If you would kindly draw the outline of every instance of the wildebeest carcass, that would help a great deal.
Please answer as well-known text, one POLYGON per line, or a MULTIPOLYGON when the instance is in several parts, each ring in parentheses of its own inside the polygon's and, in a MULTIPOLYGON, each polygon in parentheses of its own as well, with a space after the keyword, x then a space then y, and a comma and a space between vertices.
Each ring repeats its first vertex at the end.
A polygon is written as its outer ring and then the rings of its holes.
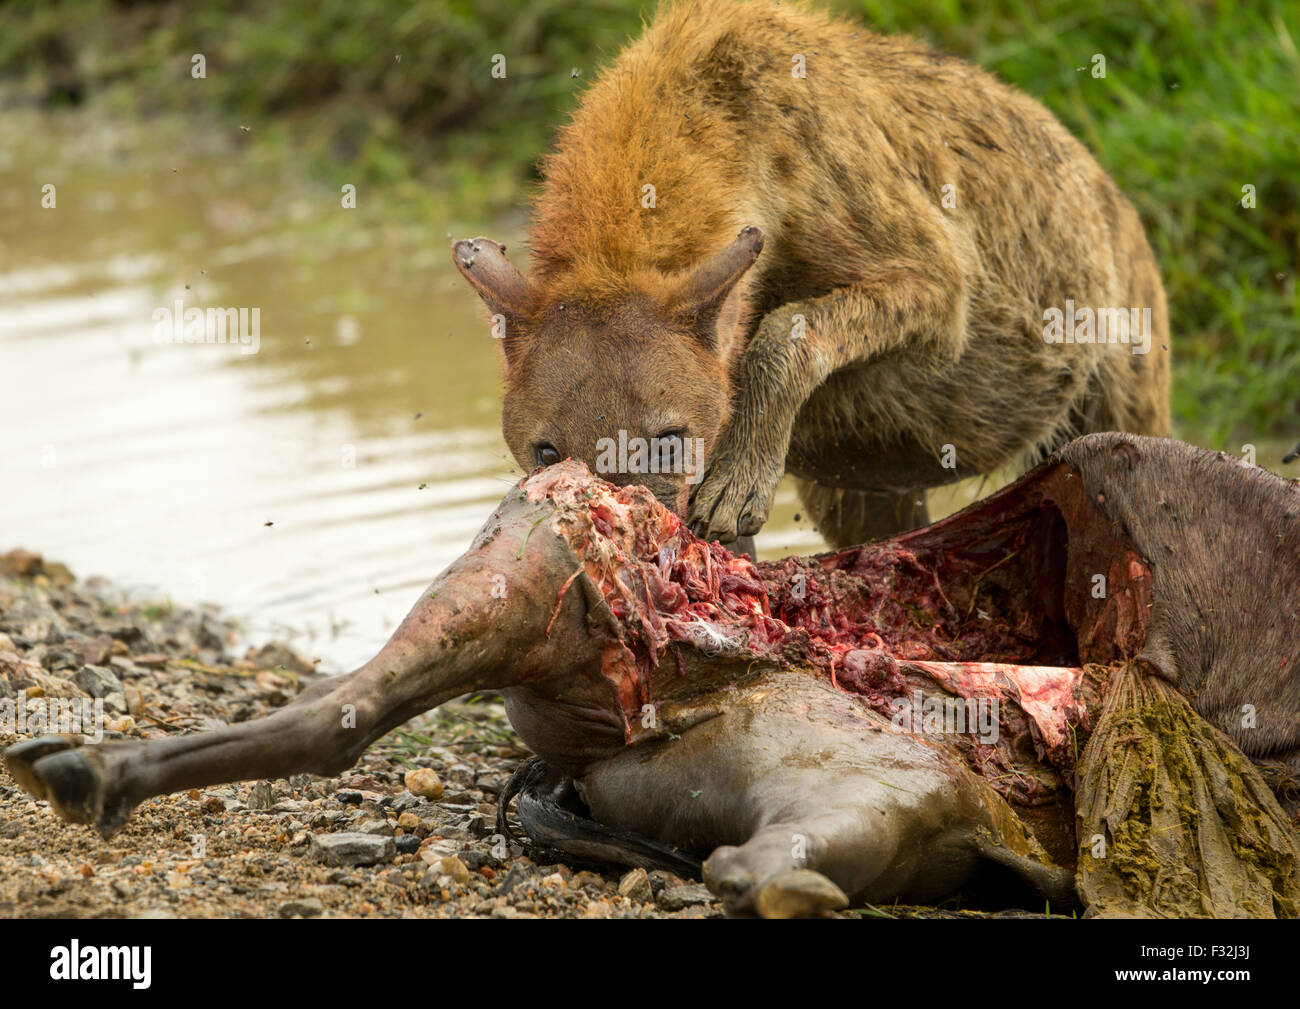
POLYGON ((10 748, 5 759, 19 782, 67 818, 113 833, 145 797, 219 782, 346 770, 374 739, 420 712, 471 690, 500 689, 513 727, 546 765, 530 767, 520 812, 553 846, 627 860, 704 856, 703 877, 733 912, 780 916, 818 913, 857 901, 934 900, 965 884, 975 872, 1000 872, 1060 907, 1077 901, 1092 915, 1295 916, 1300 895, 1294 815, 1300 758, 1300 651, 1294 614, 1300 598, 1300 488, 1230 458, 1164 439, 1110 434, 1079 438, 1004 490, 930 527, 839 553, 755 564, 696 538, 642 487, 613 488, 570 461, 531 474, 508 494, 466 553, 438 577, 376 657, 355 672, 314 686, 268 718, 169 739, 82 745, 46 736, 10 748))

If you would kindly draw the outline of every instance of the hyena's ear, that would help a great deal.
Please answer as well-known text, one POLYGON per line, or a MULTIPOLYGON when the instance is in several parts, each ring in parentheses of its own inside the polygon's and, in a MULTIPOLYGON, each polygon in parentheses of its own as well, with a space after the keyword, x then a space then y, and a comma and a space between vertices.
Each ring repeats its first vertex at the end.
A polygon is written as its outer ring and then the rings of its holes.
POLYGON ((736 323, 740 308, 739 298, 729 298, 737 283, 756 260, 763 248, 764 234, 758 227, 750 226, 742 230, 733 242, 697 267, 687 278, 678 293, 674 310, 679 319, 691 326, 710 350, 717 350, 720 332, 736 323))
POLYGON ((529 311, 532 299, 532 290, 529 283, 504 255, 506 247, 487 238, 480 237, 455 242, 452 248, 453 260, 460 273, 469 281, 493 315, 494 334, 502 339, 509 359, 516 325, 529 311))

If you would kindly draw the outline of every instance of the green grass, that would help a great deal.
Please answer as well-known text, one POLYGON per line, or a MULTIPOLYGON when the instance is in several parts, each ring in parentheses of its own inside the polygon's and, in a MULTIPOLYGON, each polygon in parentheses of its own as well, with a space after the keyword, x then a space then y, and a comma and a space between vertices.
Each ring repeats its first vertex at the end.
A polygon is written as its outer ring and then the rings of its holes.
POLYGON ((602 58, 618 48, 640 23, 635 5, 617 0, 413 0, 318 0, 250 5, 240 0, 117 4, 108 0, 19 0, 0 7, 0 73, 23 97, 56 107, 91 100, 124 113, 181 112, 248 127, 253 142, 285 145, 305 158, 313 172, 333 179, 345 167, 350 181, 388 190, 394 204, 418 197, 416 183, 453 191, 458 201, 488 211, 519 201, 521 179, 529 177, 553 127, 602 58), (506 78, 492 78, 492 59, 498 53, 506 55, 506 78), (192 55, 206 59, 206 78, 192 78, 192 55))
MULTIPOLYGON (((408 217, 432 214, 432 194, 447 194, 463 215, 482 218, 520 204, 551 133, 595 70, 637 29, 644 5, 636 0, 414 0, 319 0, 249 6, 235 0, 117 4, 104 0, 20 0, 0 7, 0 77, 12 93, 47 106, 91 102, 108 114, 183 113, 199 124, 247 125, 251 143, 282 147, 317 178, 364 183, 366 197, 408 217), (207 57, 207 79, 190 78, 190 55, 207 57), (493 53, 507 55, 507 79, 490 76, 493 53)), ((1138 207, 1163 268, 1174 330, 1176 419, 1183 435, 1234 449, 1241 440, 1294 434, 1300 408, 1300 62, 1300 3, 1269 0, 1248 4, 1147 0, 1119 5, 1102 0, 991 0, 977 7, 950 0, 835 0, 826 6, 855 14, 881 32, 908 32, 977 62, 1043 101, 1088 144, 1138 207), (1256 209, 1240 206, 1244 185, 1255 186, 1256 209), (1089 72, 1097 52, 1107 59, 1104 80, 1089 72)))

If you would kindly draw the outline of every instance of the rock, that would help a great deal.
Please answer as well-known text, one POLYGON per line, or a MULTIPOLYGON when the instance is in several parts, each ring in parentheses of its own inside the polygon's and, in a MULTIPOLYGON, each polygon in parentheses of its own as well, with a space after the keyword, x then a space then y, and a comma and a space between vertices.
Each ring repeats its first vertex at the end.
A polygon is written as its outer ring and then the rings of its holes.
POLYGON ((196 640, 201 648, 211 650, 219 654, 224 651, 226 642, 220 624, 209 616, 205 615, 200 618, 196 633, 196 640))
POLYGON ((400 814, 397 821, 397 826, 405 830, 411 830, 419 826, 421 821, 417 814, 407 811, 400 814))
POLYGON ((352 832, 313 835, 308 853, 309 858, 333 866, 363 866, 392 861, 396 854, 396 848, 392 837, 352 832))
POLYGON ((305 917, 314 917, 324 912, 324 906, 322 901, 316 898, 300 898, 287 901, 281 904, 278 909, 280 918, 305 917))
POLYGON ((106 634, 93 637, 71 643, 70 648, 80 658, 81 663, 96 666, 102 665, 110 660, 113 649, 113 639, 106 634))
POLYGON ((99 698, 105 698, 111 694, 122 695, 124 688, 121 682, 111 669, 101 665, 88 664, 83 666, 72 678, 74 683, 92 697, 99 698))
POLYGON ((288 677, 277 673, 263 670, 257 673, 255 677, 255 681, 259 688, 269 695, 273 703, 282 704, 292 698, 296 692, 293 681, 288 677))
POLYGON ((46 575, 52 583, 62 586, 68 586, 75 582, 76 578, 67 566, 59 562, 44 562, 42 574, 46 575))
POLYGON ((712 903, 715 898, 703 884, 688 884, 666 888, 660 896, 657 902, 660 908, 671 911, 676 911, 692 905, 712 903))
POLYGON ((20 577, 33 577, 42 572, 43 564, 41 555, 20 549, 14 549, 0 556, 0 572, 20 577))
POLYGON ((314 666, 299 656, 287 645, 281 642, 271 642, 247 657, 260 669, 269 670, 282 669, 301 674, 314 672, 314 666))
POLYGON ((534 877, 529 867, 517 862, 512 864, 496 890, 500 894, 509 894, 534 877))
POLYGON ((384 820, 369 818, 361 821, 354 826, 353 830, 358 833, 374 836, 393 837, 393 828, 384 820))
POLYGON ((587 870, 583 870, 574 874, 569 882, 570 888, 577 890, 587 890, 591 892, 600 892, 606 890, 608 886, 607 882, 601 875, 587 870))
POLYGON ((141 716, 145 711, 147 706, 140 691, 134 687, 126 687, 124 690, 124 699, 128 712, 134 716, 141 716))
POLYGON ((43 655, 41 659, 42 664, 49 670, 59 672, 80 667, 84 662, 80 655, 69 648, 57 647, 48 649, 43 655))
POLYGON ((396 798, 391 807, 393 812, 400 813, 419 805, 422 801, 408 791, 396 798))
POLYGON ((436 800, 442 797, 444 791, 442 782, 437 773, 430 768, 417 768, 406 773, 404 780, 407 789, 413 794, 422 798, 436 800))
POLYGON ((427 838, 418 847, 420 860, 431 866, 448 856, 455 856, 458 851, 458 845, 453 841, 443 838, 427 838))
POLYGON ((636 868, 625 874, 620 880, 618 887, 618 893, 622 896, 638 902, 646 902, 652 899, 652 888, 647 871, 643 868, 636 868))
POLYGON ((454 855, 446 855, 430 864, 430 873, 447 876, 462 886, 470 883, 470 873, 468 868, 460 858, 454 855))
POLYGON ((467 765, 458 763, 445 768, 445 776, 448 782, 462 789, 473 787, 475 779, 475 774, 472 768, 467 765))
MULTIPOLYGON (((503 863, 491 853, 490 849, 475 848, 460 852, 460 856, 472 872, 480 872, 486 867, 489 871, 484 875, 484 879, 495 879, 495 874, 494 870, 502 867, 503 863)), ((518 845, 516 854, 523 854, 523 849, 518 845)))
POLYGON ((684 885, 688 882, 673 873, 663 870, 654 870, 649 872, 649 878, 653 891, 657 894, 668 888, 684 885))
POLYGON ((251 786, 248 794, 247 805, 249 809, 263 811, 272 809, 275 805, 274 791, 270 783, 266 781, 260 781, 251 786))

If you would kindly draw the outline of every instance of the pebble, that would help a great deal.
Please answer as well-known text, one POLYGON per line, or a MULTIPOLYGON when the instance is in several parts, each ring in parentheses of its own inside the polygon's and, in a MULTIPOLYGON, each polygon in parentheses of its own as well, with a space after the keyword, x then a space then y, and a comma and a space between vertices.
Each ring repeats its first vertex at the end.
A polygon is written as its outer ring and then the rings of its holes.
POLYGON ((431 865, 431 871, 442 873, 450 877, 458 884, 467 885, 470 881, 469 869, 461 859, 453 854, 442 858, 431 865))
POLYGON ((309 858, 334 866, 365 866, 391 861, 397 853, 393 838, 353 832, 342 832, 330 834, 317 834, 312 837, 308 853, 309 858))
POLYGON ((652 888, 647 871, 643 868, 636 868, 626 873, 620 880, 617 889, 621 896, 640 902, 646 902, 652 899, 652 888))
POLYGON ((314 672, 314 665, 297 655, 288 645, 278 642, 271 642, 247 656, 257 668, 264 670, 282 669, 301 674, 314 672))
POLYGON ((134 687, 125 687, 123 694, 127 710, 133 716, 140 716, 146 711, 146 704, 140 691, 134 687))
POLYGON ((444 790, 443 784, 437 773, 430 768, 418 768, 407 772, 404 779, 405 786, 413 795, 427 799, 436 800, 442 797, 444 790))
POLYGON ((671 911, 681 910, 691 905, 708 904, 715 899, 708 889, 702 884, 687 884, 664 889, 657 902, 660 908, 671 911))
POLYGON ((113 652, 114 639, 106 635, 97 635, 97 636, 73 643, 72 650, 80 658, 83 663, 94 665, 101 665, 108 661, 113 652))
MULTIPOLYGON (((72 678, 74 683, 93 698, 104 698, 112 694, 121 695, 124 688, 121 682, 111 669, 104 666, 85 664, 72 678)), ((125 711, 125 705, 120 709, 125 711)))
POLYGON ((472 768, 464 764, 453 764, 445 769, 444 773, 448 782, 463 789, 474 786, 475 774, 472 768))
POLYGON ((313 917, 322 914, 324 910, 323 902, 317 898, 300 898, 287 901, 281 904, 278 909, 278 913, 281 918, 304 917, 313 917))

